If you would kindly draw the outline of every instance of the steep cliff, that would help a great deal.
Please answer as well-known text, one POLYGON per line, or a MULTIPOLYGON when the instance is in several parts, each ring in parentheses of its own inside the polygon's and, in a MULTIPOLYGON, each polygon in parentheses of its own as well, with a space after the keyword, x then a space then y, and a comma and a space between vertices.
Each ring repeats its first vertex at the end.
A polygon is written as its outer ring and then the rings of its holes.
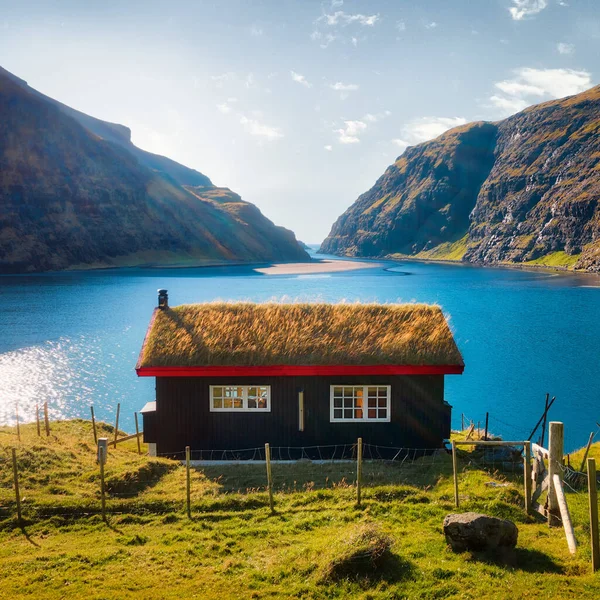
POLYGON ((73 110, 32 90, 21 80, 3 71, 0 75, 0 247, 0 272, 11 273, 56 270, 74 267, 135 265, 147 263, 160 264, 182 262, 239 262, 308 260, 308 256, 299 246, 293 233, 272 223, 256 208, 229 191, 214 187, 206 176, 163 157, 144 152, 131 144, 127 128, 98 120, 73 110), (222 202, 220 195, 230 197, 232 202, 222 202))
POLYGON ((475 123, 448 131, 434 140, 407 149, 368 192, 364 194, 337 220, 322 247, 323 252, 360 256, 406 255, 427 258, 443 258, 488 264, 507 262, 545 264, 600 271, 600 86, 579 95, 534 106, 498 123, 475 123))

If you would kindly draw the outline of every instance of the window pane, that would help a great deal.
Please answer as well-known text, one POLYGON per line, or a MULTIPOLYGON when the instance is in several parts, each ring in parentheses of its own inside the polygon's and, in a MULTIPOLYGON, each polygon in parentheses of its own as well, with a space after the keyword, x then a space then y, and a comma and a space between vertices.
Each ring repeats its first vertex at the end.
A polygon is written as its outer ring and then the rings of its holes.
POLYGON ((352 408, 353 406, 353 398, 344 398, 344 407, 347 408, 352 408))
POLYGON ((248 401, 248 408, 251 409, 256 409, 257 407, 257 403, 256 399, 253 399, 249 398, 248 401))
POLYGON ((376 407, 377 403, 377 398, 369 398, 368 401, 368 406, 369 408, 374 407, 372 408, 376 407))
POLYGON ((342 417, 342 409, 335 409, 334 412, 334 418, 337 419, 341 419, 342 417))
POLYGON ((213 408, 222 408, 223 404, 223 402, 221 398, 214 398, 213 401, 213 408))
POLYGON ((213 395, 214 397, 223 395, 223 388, 221 387, 214 387, 212 391, 213 391, 213 395))
POLYGON ((343 388, 339 387, 334 387, 334 396, 337 397, 341 397, 343 394, 343 388))
POLYGON ((378 409, 378 418, 382 419, 386 419, 387 417, 387 409, 378 409))
POLYGON ((334 398, 334 408, 341 408, 342 406, 342 399, 340 398, 334 398))
POLYGON ((352 397, 354 394, 354 388, 350 387, 346 387, 345 389, 344 387, 344 392, 343 392, 345 397, 352 397))
POLYGON ((243 399, 240 397, 238 397, 233 399, 233 407, 239 409, 243 408, 243 399))
POLYGON ((354 418, 357 419, 362 419, 363 417, 363 413, 362 409, 356 409, 354 412, 354 418))
POLYGON ((385 408, 387 404, 387 398, 379 398, 378 401, 378 406, 381 408, 385 408))
POLYGON ((369 387, 368 390, 368 395, 371 396, 376 396, 378 388, 376 387, 369 387))
POLYGON ((344 409, 344 418, 347 419, 352 419, 353 414, 353 410, 351 409, 344 409))
POLYGON ((250 387, 248 390, 248 396, 251 397, 256 397, 258 394, 258 389, 255 387, 250 387))
POLYGON ((377 410, 375 409, 369 409, 368 412, 368 418, 371 419, 375 419, 376 417, 377 410))
POLYGON ((380 387, 378 391, 379 398, 380 397, 387 397, 387 388, 381 387, 380 387))
POLYGON ((232 408, 233 402, 232 404, 232 399, 227 397, 223 399, 223 408, 232 408))

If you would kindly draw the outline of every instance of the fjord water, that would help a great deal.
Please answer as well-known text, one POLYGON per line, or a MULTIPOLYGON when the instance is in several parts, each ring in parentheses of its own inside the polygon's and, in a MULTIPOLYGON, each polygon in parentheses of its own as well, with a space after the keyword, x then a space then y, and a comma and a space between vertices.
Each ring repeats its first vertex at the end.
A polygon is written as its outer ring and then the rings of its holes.
POLYGON ((156 288, 168 288, 171 305, 226 299, 261 301, 286 298, 294 300, 406 302, 414 301, 440 304, 451 319, 451 325, 467 366, 463 375, 446 377, 446 398, 453 406, 453 427, 459 427, 461 413, 483 425, 486 410, 490 412, 490 430, 507 438, 525 438, 543 411, 545 394, 558 397, 550 412, 550 419, 564 421, 567 450, 583 445, 600 420, 600 277, 465 266, 383 261, 374 268, 326 274, 298 275, 263 275, 248 267, 156 269, 131 269, 0 277, 0 423, 13 423, 17 401, 21 420, 35 419, 35 404, 48 401, 51 418, 89 417, 89 406, 93 403, 98 418, 113 422, 117 403, 121 402, 121 426, 131 432, 134 412, 154 398, 154 379, 137 377, 133 370, 156 299, 156 288))

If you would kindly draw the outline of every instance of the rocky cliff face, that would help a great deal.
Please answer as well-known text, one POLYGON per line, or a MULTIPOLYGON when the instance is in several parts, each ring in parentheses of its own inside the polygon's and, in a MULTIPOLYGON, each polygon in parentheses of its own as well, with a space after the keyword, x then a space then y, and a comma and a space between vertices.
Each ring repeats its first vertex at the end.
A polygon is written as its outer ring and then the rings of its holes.
POLYGON ((0 246, 0 273, 14 273, 105 266, 191 262, 259 262, 310 259, 290 231, 276 226, 251 205, 229 190, 214 187, 206 176, 166 158, 142 151, 131 144, 128 128, 103 122, 73 110, 32 90, 21 79, 0 71, 0 246))
POLYGON ((545 264, 600 271, 600 86, 576 96, 531 107, 499 123, 475 123, 449 131, 436 139, 406 150, 369 191, 364 194, 339 218, 322 247, 325 252, 358 256, 406 255, 427 258, 445 258, 490 264, 506 262, 545 264))

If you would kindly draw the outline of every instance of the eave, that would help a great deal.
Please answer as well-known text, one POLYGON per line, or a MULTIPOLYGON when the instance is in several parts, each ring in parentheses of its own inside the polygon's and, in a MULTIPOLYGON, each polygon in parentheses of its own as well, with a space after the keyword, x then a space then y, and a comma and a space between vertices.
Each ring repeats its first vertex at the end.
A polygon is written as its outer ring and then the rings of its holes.
POLYGON ((462 374, 464 370, 464 365, 280 365, 268 366, 263 365, 259 366, 188 366, 158 366, 136 367, 136 374, 141 377, 210 377, 263 376, 331 376, 354 375, 439 375, 462 374))

